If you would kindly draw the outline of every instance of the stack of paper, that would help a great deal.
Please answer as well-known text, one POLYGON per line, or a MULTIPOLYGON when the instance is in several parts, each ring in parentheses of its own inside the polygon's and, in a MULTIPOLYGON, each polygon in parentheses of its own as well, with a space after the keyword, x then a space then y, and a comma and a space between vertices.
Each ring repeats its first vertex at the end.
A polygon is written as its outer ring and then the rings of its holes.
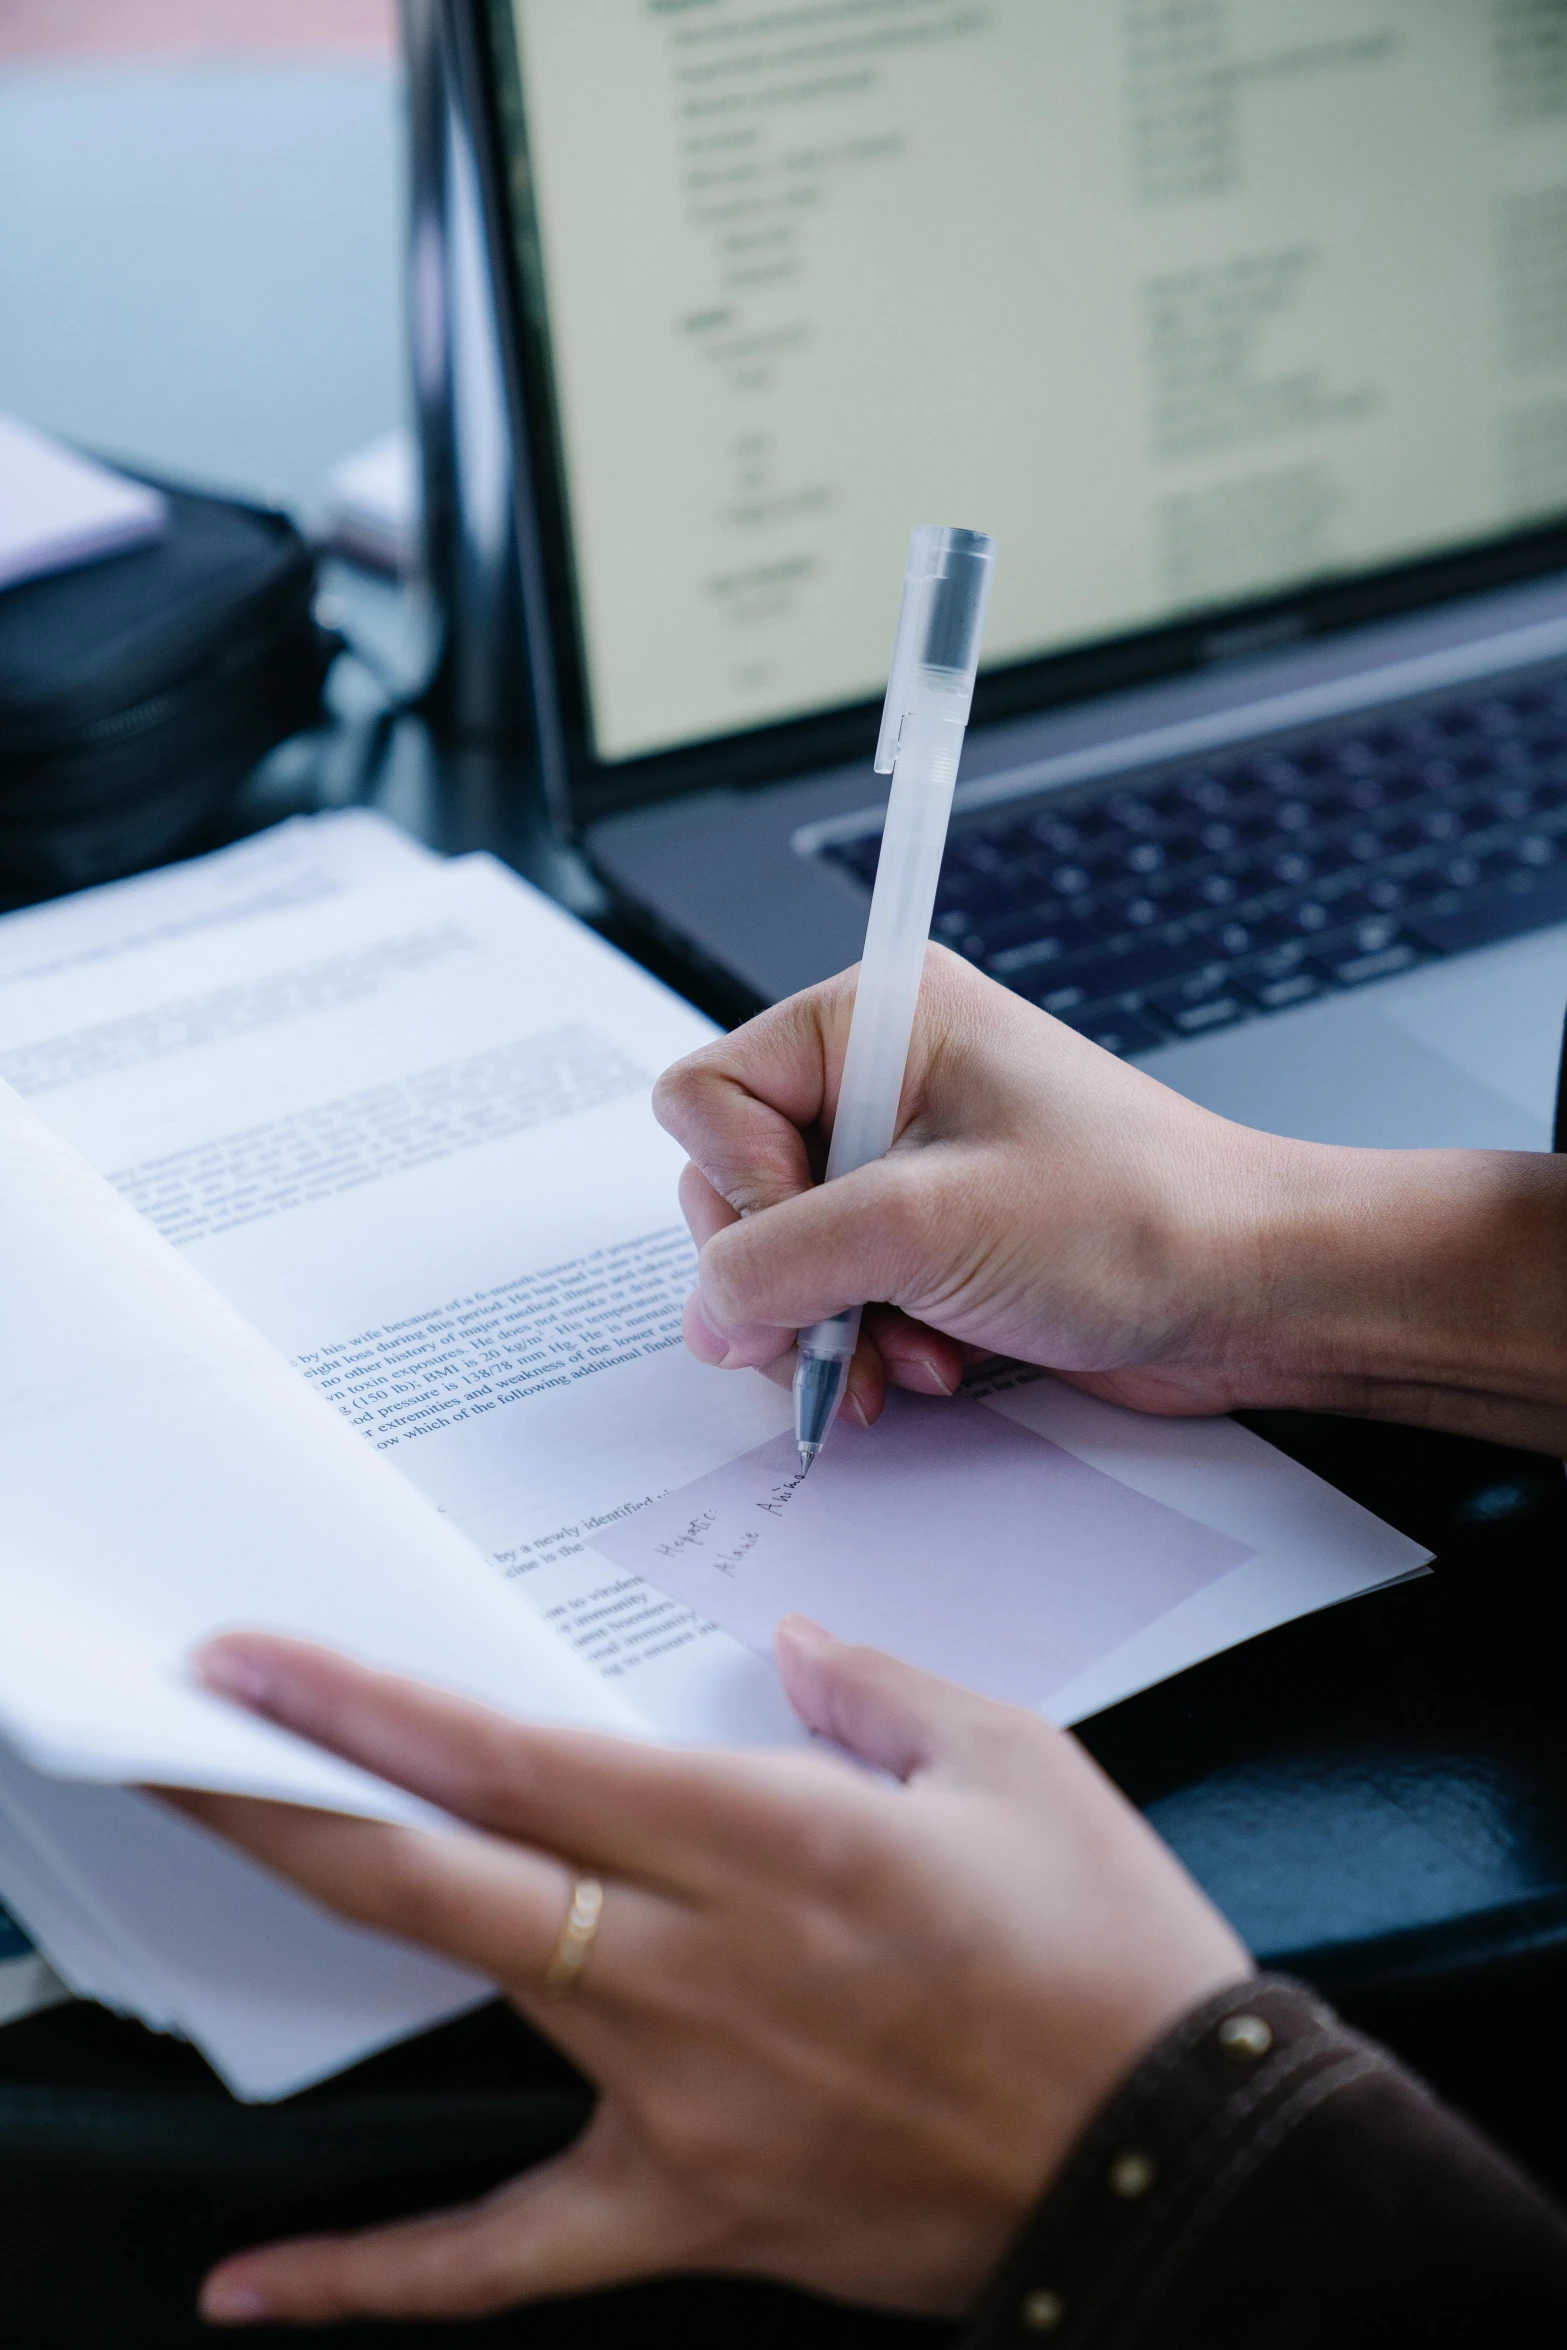
POLYGON ((895 1405, 882 1429, 836 1441, 806 1488, 789 1476, 787 1397, 760 1378, 707 1371, 678 1342, 694 1257, 674 1204, 680 1156, 650 1116, 653 1073, 711 1032, 691 1010, 487 858, 430 864, 363 817, 318 820, 196 866, 0 923, 0 1187, 0 1314, 5 1317, 0 1452, 12 1526, 0 1651, 0 1892, 72 1987, 195 2038, 241 2096, 278 2096, 486 1994, 472 1977, 333 1922, 131 1787, 147 1779, 230 1787, 409 1818, 407 1798, 204 1696, 184 1662, 206 1632, 246 1622, 302 1631, 528 1714, 665 1739, 751 1741, 798 1737, 766 1653, 775 1616, 790 1605, 1070 1720, 1288 1617, 1409 1573, 1424 1554, 1234 1424, 1144 1420, 1042 1380, 1001 1378, 979 1399, 895 1405))

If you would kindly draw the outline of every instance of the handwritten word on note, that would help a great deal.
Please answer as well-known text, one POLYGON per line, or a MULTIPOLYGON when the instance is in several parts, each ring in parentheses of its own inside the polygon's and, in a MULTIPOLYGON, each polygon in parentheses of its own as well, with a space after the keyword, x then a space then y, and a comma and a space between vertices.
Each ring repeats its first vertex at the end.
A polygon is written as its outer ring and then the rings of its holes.
POLYGON ((1254 1555, 1245 1545, 1120 1483, 979 1402, 893 1396, 872 1431, 839 1425, 807 1478, 800 1477, 792 1435, 782 1435, 671 1494, 595 1538, 598 1550, 767 1655, 778 1617, 793 1610, 814 1616, 845 1638, 869 1642, 998 1697, 1035 1705, 1174 1606, 1254 1555))

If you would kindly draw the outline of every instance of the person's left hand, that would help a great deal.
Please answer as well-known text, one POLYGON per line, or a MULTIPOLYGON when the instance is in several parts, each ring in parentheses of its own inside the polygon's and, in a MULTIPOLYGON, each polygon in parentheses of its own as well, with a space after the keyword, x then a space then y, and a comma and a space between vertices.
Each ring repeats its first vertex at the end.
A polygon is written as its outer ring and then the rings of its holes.
POLYGON ((363 2233, 277 2244, 227 2260, 206 2279, 202 2313, 222 2323, 459 2315, 671 2273, 759 2274, 846 2299, 936 2314, 961 2313, 1118 2078, 1189 2006, 1250 1971, 1246 1951, 1175 1860, 1072 1739, 1031 1714, 990 1702, 792 1619, 779 1629, 779 1668, 802 1719, 876 1770, 821 1752, 677 1753, 578 1732, 527 1726, 304 1645, 259 1635, 225 1636, 199 1659, 209 1684, 473 1824, 479 1833, 449 1835, 185 1790, 167 1797, 345 1915, 449 1954, 488 1975, 600 2088, 594 2118, 572 2148, 475 2204, 363 2233), (603 1919, 578 1988, 555 2004, 542 1991, 578 1871, 603 1880, 603 1919))

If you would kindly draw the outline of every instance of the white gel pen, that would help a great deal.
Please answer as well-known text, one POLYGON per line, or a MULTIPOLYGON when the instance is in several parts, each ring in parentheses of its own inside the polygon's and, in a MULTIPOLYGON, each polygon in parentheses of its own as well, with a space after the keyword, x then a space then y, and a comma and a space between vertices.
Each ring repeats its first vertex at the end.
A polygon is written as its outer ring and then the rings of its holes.
MULTIPOLYGON (((917 526, 911 535, 901 610, 874 768, 892 777, 825 1180, 844 1176, 885 1154, 894 1136, 955 782, 971 702, 995 555, 995 540, 987 534, 960 528, 917 526)), ((842 1398, 860 1327, 858 1304, 799 1333, 794 1392, 795 1430, 803 1475, 819 1451, 842 1398)))

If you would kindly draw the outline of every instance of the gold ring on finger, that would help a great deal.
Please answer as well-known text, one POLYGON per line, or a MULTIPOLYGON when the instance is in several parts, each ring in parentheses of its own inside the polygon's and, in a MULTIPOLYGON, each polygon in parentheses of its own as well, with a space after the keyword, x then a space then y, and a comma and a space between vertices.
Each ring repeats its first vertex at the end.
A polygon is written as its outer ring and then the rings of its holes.
POLYGON ((573 1878, 569 1905, 551 1958, 543 1978, 544 1995, 556 2000, 568 1996, 580 1981, 591 1954, 604 1906, 604 1889, 600 1881, 587 1875, 573 1878))

